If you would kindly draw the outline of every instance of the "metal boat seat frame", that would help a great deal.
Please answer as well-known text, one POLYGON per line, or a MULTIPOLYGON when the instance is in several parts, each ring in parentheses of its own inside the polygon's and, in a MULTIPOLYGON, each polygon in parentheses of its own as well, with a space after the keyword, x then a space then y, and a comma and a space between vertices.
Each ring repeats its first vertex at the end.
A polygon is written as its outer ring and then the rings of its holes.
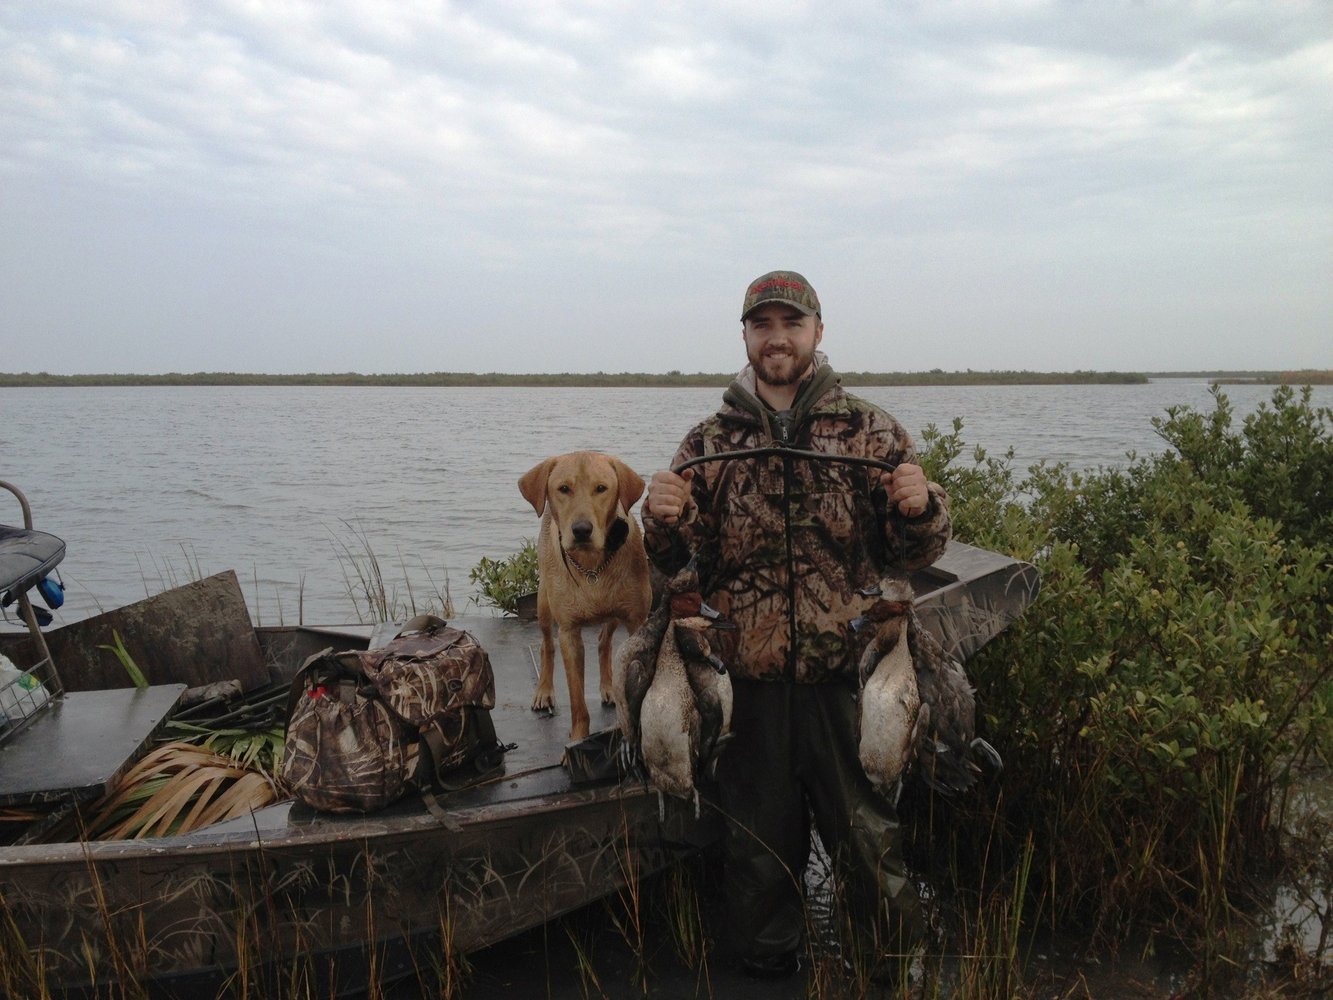
POLYGON ((0 690, 0 696, 8 689, 11 696, 0 704, 10 706, 1 738, 8 738, 31 721, 40 710, 63 693, 63 686, 28 593, 64 558, 64 542, 55 536, 34 529, 30 503, 22 490, 10 482, 0 480, 0 487, 14 495, 21 507, 23 528, 0 524, 0 554, 12 557, 0 565, 0 594, 11 594, 18 606, 20 616, 30 635, 36 654, 36 662, 20 670, 41 682, 46 697, 37 702, 26 693, 21 697, 16 690, 17 678, 0 690), (12 714, 17 708, 17 718, 12 714))
POLYGON ((186 685, 179 683, 113 689, 65 691, 28 594, 64 558, 65 544, 58 537, 33 529, 30 505, 20 489, 2 480, 0 486, 17 496, 23 511, 23 529, 0 524, 0 594, 13 594, 29 633, 36 661, 11 681, 0 687, 0 808, 46 810, 47 821, 53 821, 78 804, 104 796, 136 760, 140 758, 179 701, 186 685), (41 682, 41 687, 19 687, 26 676, 41 682))

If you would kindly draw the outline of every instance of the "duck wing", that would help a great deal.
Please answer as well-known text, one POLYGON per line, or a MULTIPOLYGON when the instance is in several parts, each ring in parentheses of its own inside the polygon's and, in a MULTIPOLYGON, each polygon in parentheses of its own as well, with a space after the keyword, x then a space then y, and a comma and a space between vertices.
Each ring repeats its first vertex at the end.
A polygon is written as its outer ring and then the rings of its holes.
POLYGON ((929 787, 949 796, 970 789, 981 773, 973 751, 975 739, 975 692, 961 664, 947 653, 935 637, 912 615, 908 635, 923 711, 928 713, 917 751, 917 771, 929 787))
POLYGON ((687 660, 687 675, 694 698, 699 717, 699 760, 706 769, 714 764, 718 753, 730 734, 733 692, 729 675, 724 670, 720 671, 714 663, 706 660, 687 660))
POLYGON ((644 699, 653 682, 663 637, 670 619, 669 603, 664 599, 640 628, 625 640, 618 650, 613 665, 613 687, 616 700, 617 717, 622 736, 620 743, 622 761, 627 770, 636 765, 640 758, 640 718, 644 699))

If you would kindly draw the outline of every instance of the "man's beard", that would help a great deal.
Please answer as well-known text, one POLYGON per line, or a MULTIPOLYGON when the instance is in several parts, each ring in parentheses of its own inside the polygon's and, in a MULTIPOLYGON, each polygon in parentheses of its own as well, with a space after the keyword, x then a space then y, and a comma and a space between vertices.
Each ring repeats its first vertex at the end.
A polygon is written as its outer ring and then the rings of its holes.
POLYGON ((793 348, 789 352, 773 358, 765 358, 763 349, 750 353, 749 360, 758 380, 771 386, 788 386, 798 383, 809 371, 814 359, 815 350, 812 346, 808 351, 802 352, 793 348))

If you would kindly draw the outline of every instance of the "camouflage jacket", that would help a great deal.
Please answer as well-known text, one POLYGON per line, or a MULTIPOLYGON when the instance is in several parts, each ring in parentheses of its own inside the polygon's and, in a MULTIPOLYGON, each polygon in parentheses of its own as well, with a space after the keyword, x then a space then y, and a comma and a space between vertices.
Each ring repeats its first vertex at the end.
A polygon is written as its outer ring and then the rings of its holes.
MULTIPOLYGON (((923 515, 906 519, 889 503, 874 467, 779 455, 702 463, 694 468, 691 509, 672 527, 645 513, 643 520, 648 555, 659 570, 671 575, 697 553, 705 599, 739 626, 738 646, 729 666, 738 677, 818 682, 854 675, 861 646, 848 625, 872 603, 858 593, 893 571, 909 572, 932 563, 941 555, 951 534, 947 495, 938 484, 930 483, 931 501, 923 515)), ((883 410, 845 391, 820 354, 820 366, 800 391, 791 410, 777 415, 754 395, 754 374, 748 367, 731 385, 718 412, 691 429, 679 447, 671 467, 697 456, 764 447, 780 442, 800 450, 875 458, 894 463, 915 461, 914 445, 903 427, 883 410)))

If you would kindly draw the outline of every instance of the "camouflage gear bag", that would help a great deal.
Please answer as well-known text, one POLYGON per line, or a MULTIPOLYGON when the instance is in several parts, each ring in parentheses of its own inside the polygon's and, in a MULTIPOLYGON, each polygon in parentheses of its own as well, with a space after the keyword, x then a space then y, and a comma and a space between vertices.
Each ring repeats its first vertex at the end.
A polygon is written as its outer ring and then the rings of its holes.
POLYGON ((506 748, 497 741, 489 712, 495 705, 494 678, 488 655, 472 635, 425 614, 408 621, 396 637, 377 649, 336 653, 328 649, 308 659, 292 681, 281 778, 299 799, 315 809, 336 812, 369 812, 386 806, 413 788, 458 787, 499 766, 506 748))

